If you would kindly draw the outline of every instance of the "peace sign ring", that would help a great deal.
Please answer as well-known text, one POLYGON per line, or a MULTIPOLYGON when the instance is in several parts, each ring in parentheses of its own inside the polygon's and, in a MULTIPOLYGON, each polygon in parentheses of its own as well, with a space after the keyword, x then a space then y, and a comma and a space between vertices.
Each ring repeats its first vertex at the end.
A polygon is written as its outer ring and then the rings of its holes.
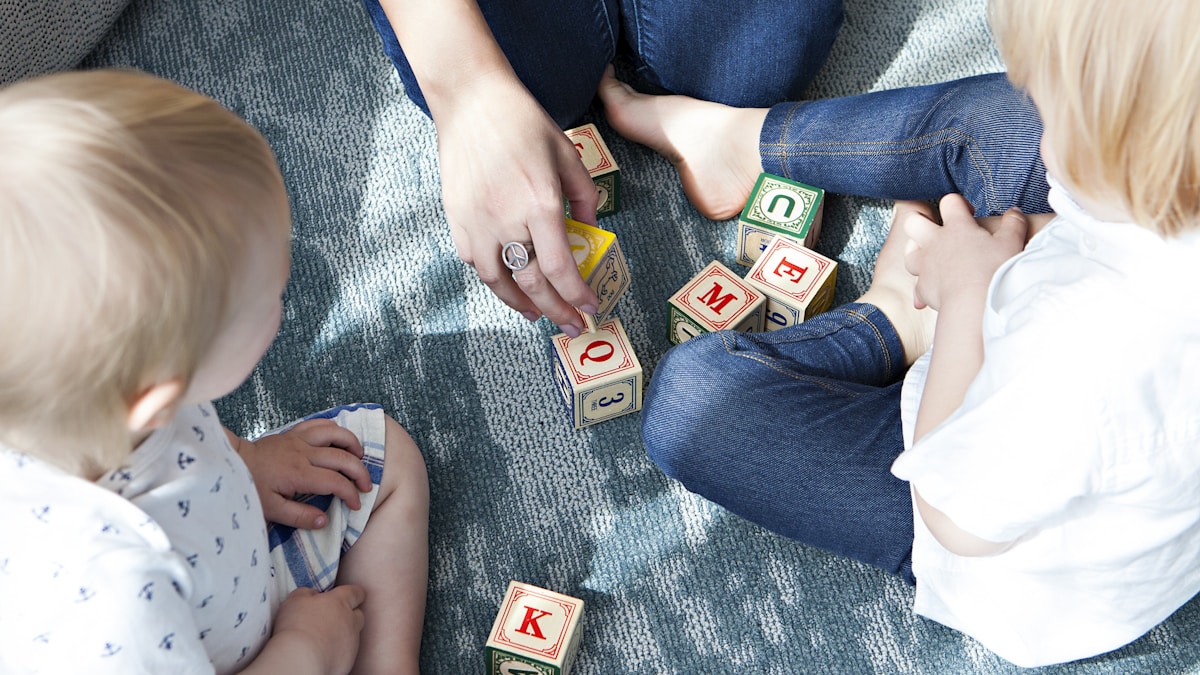
POLYGON ((502 249, 502 260, 504 265, 509 269, 513 271, 519 271, 525 268, 534 256, 532 243, 524 244, 520 242, 513 241, 505 244, 502 249))

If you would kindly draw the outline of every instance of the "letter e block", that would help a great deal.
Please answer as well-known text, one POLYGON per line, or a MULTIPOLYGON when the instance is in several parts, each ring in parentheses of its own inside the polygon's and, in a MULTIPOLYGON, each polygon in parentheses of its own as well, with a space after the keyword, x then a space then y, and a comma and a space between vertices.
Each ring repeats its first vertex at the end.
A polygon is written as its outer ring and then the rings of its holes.
POLYGON ((576 429, 640 410, 642 403, 643 371, 620 320, 615 318, 597 326, 595 331, 571 338, 565 334, 555 335, 552 339, 556 383, 576 429))
POLYGON ((750 196, 739 218, 737 262, 751 267, 775 236, 785 236, 810 248, 814 246, 819 234, 824 200, 824 190, 764 172, 760 175, 750 196))
POLYGON ((831 308, 836 281, 837 263, 832 260, 785 237, 777 237, 761 255, 746 276, 745 281, 766 296, 764 326, 766 330, 775 330, 799 323, 831 308))
POLYGON ((719 261, 712 261, 668 300, 668 336, 671 344, 679 344, 702 333, 728 329, 749 332, 762 331, 765 297, 719 261))
POLYGON ((578 650, 584 606, 583 600, 520 582, 510 581, 486 644, 487 675, 539 674, 544 675, 568 675, 578 650))
POLYGON ((566 218, 566 230, 569 244, 582 278, 596 294, 599 302, 594 322, 588 322, 589 331, 596 324, 603 323, 609 316, 621 296, 628 288, 631 282, 629 270, 615 235, 611 232, 566 218))
POLYGON ((590 123, 564 132, 573 143, 580 158, 596 186, 598 193, 597 217, 602 217, 619 211, 620 185, 620 171, 615 159, 601 136, 595 124, 590 123))

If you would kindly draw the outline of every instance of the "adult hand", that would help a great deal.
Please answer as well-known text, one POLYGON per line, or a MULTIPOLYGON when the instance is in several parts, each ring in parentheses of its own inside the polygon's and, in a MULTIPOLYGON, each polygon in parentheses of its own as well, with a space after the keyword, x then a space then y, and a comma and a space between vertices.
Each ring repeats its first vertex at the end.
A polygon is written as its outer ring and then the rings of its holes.
POLYGON ((906 270, 918 278, 913 301, 918 308, 929 307, 939 310, 948 302, 958 297, 972 296, 982 298, 996 270, 1006 261, 1024 248, 1028 227, 1027 217, 1018 208, 1009 209, 992 230, 974 219, 971 205, 962 196, 951 194, 940 201, 941 225, 924 214, 914 212, 906 216, 903 224, 910 239, 905 258, 906 270))
POLYGON ((312 419, 300 423, 286 432, 265 436, 253 442, 238 438, 230 433, 231 441, 253 476, 266 520, 297 528, 318 529, 326 525, 326 516, 318 507, 295 501, 294 496, 303 494, 335 495, 355 511, 361 506, 360 493, 373 489, 368 469, 361 462, 363 448, 354 433, 327 419, 312 419))
POLYGON ((459 258, 474 267, 484 283, 508 306, 534 321, 543 313, 569 334, 583 328, 574 306, 593 314, 598 303, 594 292, 583 282, 568 243, 564 221, 564 198, 574 218, 594 225, 598 194, 572 143, 515 77, 504 75, 482 76, 450 105, 443 104, 434 109, 438 132, 444 206, 459 258), (508 241, 532 246, 529 264, 515 273, 503 265, 501 250, 508 241))

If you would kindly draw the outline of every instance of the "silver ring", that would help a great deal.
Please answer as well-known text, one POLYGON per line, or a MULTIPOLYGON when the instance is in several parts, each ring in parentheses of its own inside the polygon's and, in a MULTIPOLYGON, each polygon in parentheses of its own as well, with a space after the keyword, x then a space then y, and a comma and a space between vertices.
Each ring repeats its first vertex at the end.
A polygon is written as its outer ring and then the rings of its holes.
POLYGON ((520 242, 513 241, 505 244, 502 249, 502 260, 504 265, 509 269, 513 271, 519 271, 525 268, 534 255, 532 243, 524 244, 520 242))

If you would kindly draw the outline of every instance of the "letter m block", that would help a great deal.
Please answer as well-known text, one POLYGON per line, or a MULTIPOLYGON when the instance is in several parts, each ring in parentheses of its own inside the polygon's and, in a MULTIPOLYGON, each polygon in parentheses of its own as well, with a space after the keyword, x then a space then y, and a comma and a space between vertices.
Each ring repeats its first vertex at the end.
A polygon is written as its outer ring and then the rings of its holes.
POLYGON ((578 650, 584 606, 583 600, 517 581, 510 581, 485 647, 487 675, 568 675, 578 650))
POLYGON ((736 274, 718 261, 712 261, 668 300, 668 338, 672 344, 679 344, 702 333, 728 329, 749 332, 762 331, 765 298, 761 293, 746 283, 736 274))

